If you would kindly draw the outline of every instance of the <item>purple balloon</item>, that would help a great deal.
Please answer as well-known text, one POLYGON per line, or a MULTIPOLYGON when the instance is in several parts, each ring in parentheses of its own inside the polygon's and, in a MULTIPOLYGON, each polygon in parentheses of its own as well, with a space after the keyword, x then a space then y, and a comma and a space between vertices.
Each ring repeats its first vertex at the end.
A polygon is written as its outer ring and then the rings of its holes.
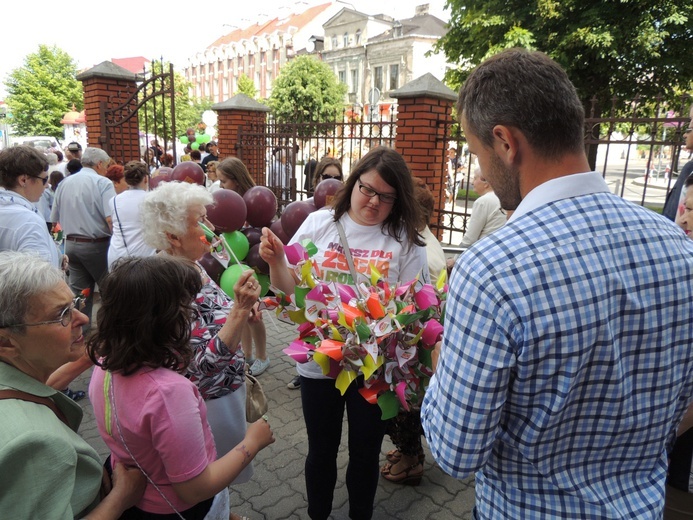
POLYGON ((247 207, 247 222, 252 226, 260 228, 268 226, 276 215, 277 209, 277 200, 275 195, 269 188, 262 186, 254 186, 247 191, 243 196, 245 202, 247 207))
POLYGON ((245 259, 245 263, 251 267, 255 268, 257 272, 264 274, 269 274, 269 265, 261 257, 259 252, 260 244, 258 243, 251 247, 245 259))
POLYGON ((296 232, 309 214, 315 210, 315 206, 303 201, 296 201, 287 205, 282 214, 281 219, 283 230, 288 237, 292 237, 296 232))
POLYGON ((214 226, 217 233, 237 231, 242 228, 246 220, 246 216, 247 212, 245 203, 242 197, 234 191, 225 189, 216 190, 212 195, 214 200, 213 204, 207 206, 207 217, 214 226))
POLYGON ((196 184, 204 186, 205 180, 205 175, 201 166, 195 162, 189 161, 184 161, 174 167, 171 174, 171 179, 178 181, 196 184))
POLYGON ((288 244, 290 237, 287 236, 283 229, 283 225, 282 224, 281 219, 277 219, 269 226, 271 231, 279 238, 284 245, 288 244))
POLYGON ((248 240, 250 247, 260 243, 262 234, 262 230, 258 228, 254 227, 246 227, 240 231, 248 238, 248 240))
POLYGON ((206 253, 197 261, 205 270, 210 277, 215 283, 219 284, 222 275, 225 270, 224 266, 214 257, 210 253, 206 253))
POLYGON ((327 205, 331 205, 332 202, 336 194, 343 185, 342 181, 335 179, 326 179, 317 184, 314 194, 314 204, 319 209, 327 205))

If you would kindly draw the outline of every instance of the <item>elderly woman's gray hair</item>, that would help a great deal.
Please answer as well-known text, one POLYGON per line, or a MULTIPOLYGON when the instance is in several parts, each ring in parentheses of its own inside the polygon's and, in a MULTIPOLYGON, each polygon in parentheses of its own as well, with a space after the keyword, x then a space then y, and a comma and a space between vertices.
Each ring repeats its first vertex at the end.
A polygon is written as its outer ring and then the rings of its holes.
POLYGON ((109 155, 103 150, 99 148, 91 147, 87 147, 84 151, 82 155, 81 162, 83 166, 88 167, 92 167, 96 166, 99 162, 103 162, 107 165, 109 163, 110 159, 109 155))
POLYGON ((188 228, 188 217, 191 207, 197 205, 207 205, 212 204, 213 198, 206 188, 199 185, 182 182, 162 182, 157 188, 146 195, 140 206, 140 217, 143 223, 143 238, 148 245, 158 250, 167 250, 170 245, 166 233, 179 236, 184 235, 188 228))
POLYGON ((2 251, 0 255, 0 328, 8 328, 14 332, 22 334, 26 328, 13 326, 24 322, 30 306, 34 298, 54 288, 65 280, 62 272, 35 254, 13 251, 2 251))

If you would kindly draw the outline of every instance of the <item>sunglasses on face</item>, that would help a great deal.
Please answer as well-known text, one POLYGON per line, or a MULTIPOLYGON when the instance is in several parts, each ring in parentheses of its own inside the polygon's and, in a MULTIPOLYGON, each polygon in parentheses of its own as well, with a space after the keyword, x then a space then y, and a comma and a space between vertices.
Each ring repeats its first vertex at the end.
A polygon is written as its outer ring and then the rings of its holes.
POLYGON ((336 179, 341 181, 342 179, 343 178, 339 175, 334 176, 332 175, 322 173, 321 176, 322 180, 331 179, 336 179))

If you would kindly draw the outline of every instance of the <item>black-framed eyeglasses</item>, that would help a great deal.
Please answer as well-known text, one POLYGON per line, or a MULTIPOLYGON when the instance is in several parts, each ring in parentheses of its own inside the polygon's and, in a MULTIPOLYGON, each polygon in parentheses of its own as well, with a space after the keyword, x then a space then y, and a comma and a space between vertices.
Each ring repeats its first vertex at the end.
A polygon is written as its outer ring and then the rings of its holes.
POLYGON ((336 176, 333 176, 328 174, 322 173, 321 176, 322 180, 331 179, 342 180, 342 178, 340 175, 336 176))
POLYGON ((80 296, 73 299, 73 300, 69 306, 62 310, 58 319, 32 323, 22 323, 18 324, 1 326, 0 328, 17 327, 27 327, 59 323, 64 327, 68 327, 72 320, 73 310, 82 310, 85 306, 85 298, 80 296))
POLYGON ((359 186, 358 188, 361 193, 367 197, 371 198, 377 195, 380 201, 385 204, 394 204, 397 199, 395 195, 390 194, 386 194, 380 193, 373 189, 359 182, 359 186))
POLYGON ((41 180, 43 185, 45 186, 49 178, 47 175, 46 177, 36 176, 31 175, 28 177, 41 180))

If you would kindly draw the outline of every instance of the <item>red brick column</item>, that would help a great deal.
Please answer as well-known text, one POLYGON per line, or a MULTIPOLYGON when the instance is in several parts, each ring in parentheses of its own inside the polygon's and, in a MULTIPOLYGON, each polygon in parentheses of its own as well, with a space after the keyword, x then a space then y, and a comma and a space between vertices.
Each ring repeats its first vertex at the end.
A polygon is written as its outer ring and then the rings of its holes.
POLYGON ((266 115, 270 110, 267 106, 260 104, 244 94, 240 93, 223 102, 210 107, 217 112, 217 135, 220 152, 220 160, 233 156, 240 158, 244 163, 257 185, 266 185, 265 166, 266 148, 266 115))
POLYGON ((78 75, 77 79, 83 83, 84 101, 88 141, 88 146, 102 148, 115 160, 122 163, 132 160, 140 160, 139 127, 137 113, 128 119, 128 115, 136 109, 136 98, 129 101, 125 107, 108 120, 109 124, 115 119, 124 119, 122 124, 107 127, 106 123, 105 110, 116 108, 126 102, 134 93, 137 87, 135 74, 108 61, 106 61, 78 75))
POLYGON ((436 201, 436 207, 430 224, 432 231, 440 237, 438 226, 445 205, 446 143, 445 129, 453 122, 452 109, 457 97, 454 92, 429 73, 411 82, 389 95, 398 100, 397 129, 395 147, 402 155, 410 167, 413 175, 422 178, 430 188, 436 201))

